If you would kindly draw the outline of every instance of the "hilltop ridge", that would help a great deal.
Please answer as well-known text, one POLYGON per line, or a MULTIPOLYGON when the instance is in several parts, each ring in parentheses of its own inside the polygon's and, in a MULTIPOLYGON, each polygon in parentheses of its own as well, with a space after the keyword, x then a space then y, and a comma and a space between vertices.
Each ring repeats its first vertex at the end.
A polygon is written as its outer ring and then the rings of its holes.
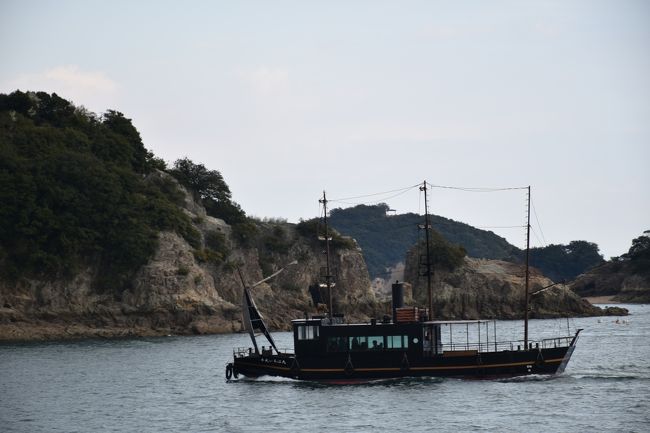
MULTIPOLYGON (((383 203, 372 206, 360 205, 343 209, 332 209, 330 221, 336 229, 355 238, 364 252, 371 278, 390 279, 393 269, 403 262, 408 250, 422 238, 422 233, 417 227, 423 223, 424 216, 413 213, 392 215, 388 213, 389 205, 383 203)), ((477 258, 502 260, 514 263, 523 263, 524 252, 501 237, 491 231, 476 228, 464 223, 436 215, 430 215, 430 222, 433 229, 451 243, 462 246, 470 257, 477 258)), ((577 240, 565 245, 552 244, 541 248, 530 248, 530 263, 555 282, 571 280, 588 269, 604 262, 597 245, 590 242, 577 240)))

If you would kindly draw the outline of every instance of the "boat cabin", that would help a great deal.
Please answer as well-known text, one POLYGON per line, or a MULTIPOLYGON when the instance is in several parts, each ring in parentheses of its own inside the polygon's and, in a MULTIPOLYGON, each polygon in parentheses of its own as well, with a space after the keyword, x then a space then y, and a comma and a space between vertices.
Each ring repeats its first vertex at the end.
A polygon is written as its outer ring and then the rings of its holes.
POLYGON ((312 356, 327 357, 349 352, 388 353, 392 352, 407 353, 410 358, 440 356, 463 356, 489 351, 522 349, 509 343, 508 347, 502 347, 502 343, 496 343, 496 322, 491 320, 431 321, 396 322, 388 321, 382 322, 373 320, 369 323, 353 324, 345 324, 340 320, 331 322, 329 318, 315 317, 316 318, 292 320, 295 355, 299 357, 312 356))
POLYGON ((424 337, 422 324, 416 323, 407 324, 379 323, 375 321, 363 324, 345 324, 329 323, 329 319, 304 319, 292 321, 294 333, 294 348, 296 356, 329 355, 352 352, 386 351, 413 352, 421 352, 424 337))

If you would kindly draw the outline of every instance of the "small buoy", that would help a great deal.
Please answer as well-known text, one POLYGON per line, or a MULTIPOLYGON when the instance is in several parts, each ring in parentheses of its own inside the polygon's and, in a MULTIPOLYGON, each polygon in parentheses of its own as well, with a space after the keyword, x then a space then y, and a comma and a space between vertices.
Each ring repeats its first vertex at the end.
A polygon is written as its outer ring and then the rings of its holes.
POLYGON ((233 374, 233 367, 231 363, 230 363, 226 365, 225 375, 227 380, 230 380, 233 374))

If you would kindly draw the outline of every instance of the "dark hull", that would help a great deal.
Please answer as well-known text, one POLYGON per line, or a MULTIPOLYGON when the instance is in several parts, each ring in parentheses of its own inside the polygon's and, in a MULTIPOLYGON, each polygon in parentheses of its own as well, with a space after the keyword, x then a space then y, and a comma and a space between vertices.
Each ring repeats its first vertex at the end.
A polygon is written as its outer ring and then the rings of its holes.
POLYGON ((522 351, 483 352, 478 355, 464 356, 438 356, 409 361, 403 353, 390 356, 383 354, 342 354, 338 356, 299 359, 290 355, 250 356, 235 358, 233 367, 235 373, 250 377, 256 377, 265 375, 286 377, 302 380, 327 381, 351 381, 411 377, 450 377, 475 378, 511 377, 535 374, 549 375, 563 372, 566 365, 570 358, 575 346, 522 351))

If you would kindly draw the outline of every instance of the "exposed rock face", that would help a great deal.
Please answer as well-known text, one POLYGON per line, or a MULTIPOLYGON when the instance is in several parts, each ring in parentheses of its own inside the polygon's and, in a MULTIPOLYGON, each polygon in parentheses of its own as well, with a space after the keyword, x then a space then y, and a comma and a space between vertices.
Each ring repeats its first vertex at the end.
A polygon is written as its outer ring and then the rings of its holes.
POLYGON ((570 285, 571 289, 583 296, 613 296, 612 300, 620 302, 645 303, 650 302, 650 270, 646 269, 644 273, 636 272, 631 264, 624 262, 609 262, 598 266, 579 276, 570 285))
MULTIPOLYGON (((242 285, 237 268, 248 284, 261 280, 267 274, 294 260, 299 262, 275 279, 254 288, 253 295, 269 326, 274 329, 289 329, 291 319, 303 317, 305 312, 315 312, 307 288, 319 279, 319 272, 324 260, 318 242, 300 236, 291 224, 274 225, 263 223, 257 224, 261 240, 269 231, 280 237, 286 246, 281 252, 273 252, 258 244, 244 247, 233 242, 230 227, 221 220, 206 215, 205 210, 186 193, 184 208, 201 234, 203 244, 208 233, 223 233, 229 252, 223 261, 200 261, 194 249, 180 236, 171 232, 160 232, 158 248, 153 258, 136 273, 128 289, 119 294, 97 292, 93 287, 93 276, 96 270, 90 267, 70 281, 57 280, 53 281, 23 280, 16 284, 0 282, 0 340, 25 340, 93 337, 140 336, 176 334, 235 332, 241 329, 241 301, 242 285)), ((338 302, 336 311, 345 313, 349 318, 366 320, 378 308, 362 255, 358 249, 332 251, 332 262, 337 272, 335 295, 338 302)))
MULTIPOLYGON (((452 272, 436 270, 432 281, 434 313, 433 317, 439 319, 476 319, 480 318, 521 319, 524 315, 524 267, 505 261, 465 258, 464 264, 452 272)), ((608 313, 584 300, 563 285, 557 285, 530 297, 531 318, 550 318, 554 317, 603 315, 608 313)), ((411 252, 408 257, 405 272, 405 280, 413 284, 413 294, 419 305, 425 306, 427 302, 427 288, 426 277, 418 276, 417 257, 411 252)), ((530 292, 533 293, 552 284, 553 282, 531 267, 530 278, 530 292)))

